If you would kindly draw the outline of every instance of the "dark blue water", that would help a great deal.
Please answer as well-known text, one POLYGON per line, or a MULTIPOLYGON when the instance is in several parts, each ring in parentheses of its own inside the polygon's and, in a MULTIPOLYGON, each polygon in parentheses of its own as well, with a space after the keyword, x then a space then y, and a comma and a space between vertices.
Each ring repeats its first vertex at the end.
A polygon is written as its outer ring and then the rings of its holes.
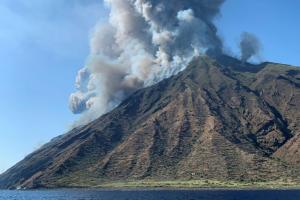
POLYGON ((60 190, 38 191, 0 191, 0 200, 300 200, 300 190, 178 190, 139 190, 135 191, 131 190, 124 191, 114 190, 60 190))

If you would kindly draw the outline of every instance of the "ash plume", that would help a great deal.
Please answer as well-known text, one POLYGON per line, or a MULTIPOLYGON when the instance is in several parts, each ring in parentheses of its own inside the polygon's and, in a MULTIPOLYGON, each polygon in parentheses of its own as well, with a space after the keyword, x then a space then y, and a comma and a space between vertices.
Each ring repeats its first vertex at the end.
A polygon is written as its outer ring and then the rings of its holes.
POLYGON ((225 0, 104 0, 105 4, 110 9, 109 22, 97 25, 90 41, 90 47, 91 51, 86 66, 80 70, 76 79, 76 83, 77 91, 70 96, 70 108, 75 113, 83 113, 84 122, 91 120, 112 109, 133 92, 140 88, 150 85, 179 72, 190 62, 193 57, 203 54, 207 51, 218 53, 222 52, 222 42, 217 35, 217 29, 213 22, 214 18, 219 14, 221 6, 225 0))
POLYGON ((261 44, 258 38, 254 35, 250 33, 246 32, 245 32, 241 34, 240 48, 241 54, 241 59, 243 62, 247 62, 248 60, 254 56, 260 55, 259 54, 261 48, 261 44))

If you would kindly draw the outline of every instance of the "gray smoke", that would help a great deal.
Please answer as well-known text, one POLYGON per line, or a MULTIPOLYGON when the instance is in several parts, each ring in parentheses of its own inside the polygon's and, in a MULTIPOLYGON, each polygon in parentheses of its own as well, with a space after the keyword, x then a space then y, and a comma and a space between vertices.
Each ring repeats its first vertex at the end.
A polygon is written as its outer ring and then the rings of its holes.
POLYGON ((240 48, 241 54, 241 60, 244 62, 248 61, 248 60, 254 56, 255 56, 259 55, 261 47, 261 44, 258 38, 254 35, 250 33, 246 32, 245 32, 241 34, 240 48))
POLYGON ((103 0, 110 10, 109 21, 105 24, 97 25, 91 39, 90 45, 91 51, 88 61, 85 67, 79 71, 76 81, 77 91, 70 96, 70 108, 75 113, 84 113, 85 122, 99 116, 113 108, 129 95, 138 89, 155 83, 161 80, 177 73, 182 70, 193 57, 203 54, 207 51, 218 53, 222 52, 222 43, 217 34, 217 29, 213 23, 214 18, 219 14, 221 6, 225 0, 103 0))

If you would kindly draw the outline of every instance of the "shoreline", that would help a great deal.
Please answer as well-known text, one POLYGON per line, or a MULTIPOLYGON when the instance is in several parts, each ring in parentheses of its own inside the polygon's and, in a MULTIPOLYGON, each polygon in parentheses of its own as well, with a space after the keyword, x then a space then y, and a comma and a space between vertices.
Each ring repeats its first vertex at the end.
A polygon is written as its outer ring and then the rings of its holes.
POLYGON ((206 180, 176 181, 151 181, 145 180, 147 181, 136 181, 120 182, 116 182, 106 183, 94 186, 94 188, 156 188, 179 189, 252 189, 256 190, 261 189, 300 189, 300 183, 296 182, 288 181, 277 181, 255 182, 246 182, 228 181, 206 180))
POLYGON ((131 192, 140 191, 300 191, 300 187, 293 187, 287 188, 289 187, 281 188, 257 188, 253 187, 243 188, 208 188, 210 187, 205 188, 201 187, 197 188, 185 188, 165 187, 150 187, 152 188, 145 187, 139 188, 141 187, 133 188, 126 188, 128 187, 120 188, 100 188, 102 187, 95 188, 91 188, 75 187, 71 188, 69 187, 65 187, 63 188, 49 188, 29 189, 24 189, 20 190, 12 189, 0 189, 0 194, 2 190, 3 191, 11 191, 28 192, 32 192, 53 191, 65 191, 70 190, 70 191, 74 190, 91 191, 101 191, 105 192, 116 191, 133 191, 131 192))
POLYGON ((69 189, 98 190, 105 190, 109 191, 114 190, 122 190, 137 191, 144 190, 148 191, 155 190, 300 190, 300 182, 284 181, 279 181, 257 182, 245 182, 225 181, 203 180, 181 181, 161 181, 145 180, 143 181, 138 181, 116 182, 109 182, 98 184, 76 183, 68 185, 57 185, 35 188, 21 188, 20 191, 27 190, 60 190, 69 189))

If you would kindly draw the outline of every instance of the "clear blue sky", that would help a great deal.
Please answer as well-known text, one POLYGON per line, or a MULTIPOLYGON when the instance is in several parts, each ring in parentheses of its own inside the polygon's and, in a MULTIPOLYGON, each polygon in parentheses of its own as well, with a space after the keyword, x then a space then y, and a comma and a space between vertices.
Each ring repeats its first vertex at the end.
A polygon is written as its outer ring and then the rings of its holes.
MULTIPOLYGON (((74 89, 74 81, 77 70, 83 66, 89 51, 89 35, 96 22, 105 19, 107 12, 103 9, 101 0, 0 0, 0 88, 1 94, 0 111, 0 173, 52 138, 65 132, 75 118, 68 108, 68 96, 74 89)), ((227 47, 238 55, 237 45, 241 31, 248 31, 257 35, 263 44, 262 59, 291 64, 300 66, 300 11, 300 1, 292 0, 227 0, 223 7, 222 16, 217 21, 220 33, 227 47)))

